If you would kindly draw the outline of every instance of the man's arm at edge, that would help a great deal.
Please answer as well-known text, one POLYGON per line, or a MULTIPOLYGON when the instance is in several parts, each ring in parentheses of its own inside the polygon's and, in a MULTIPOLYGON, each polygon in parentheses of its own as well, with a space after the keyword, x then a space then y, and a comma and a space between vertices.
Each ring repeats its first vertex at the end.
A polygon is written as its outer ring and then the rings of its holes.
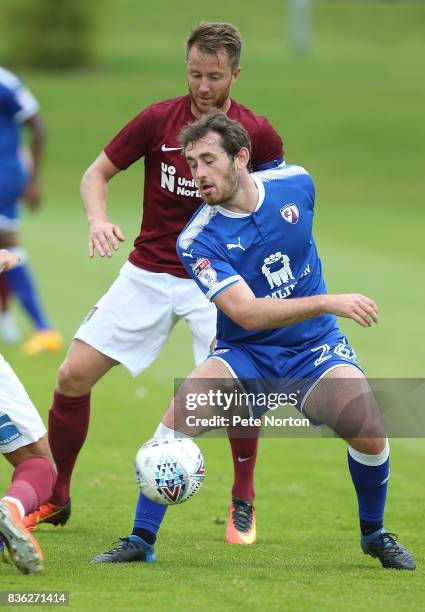
POLYGON ((92 164, 91 164, 84 174, 81 181, 80 191, 89 226, 89 255, 91 258, 96 250, 101 257, 105 256, 112 257, 112 251, 118 248, 118 240, 123 241, 124 237, 120 228, 109 221, 107 213, 107 182, 120 171, 109 159, 103 151, 92 164))
POLYGON ((300 298, 272 299, 268 298, 257 298, 244 280, 240 281, 219 293, 213 300, 217 307, 236 323, 248 331, 259 329, 273 329, 295 324, 325 314, 331 314, 351 319, 364 327, 369 327, 378 321, 378 312, 376 304, 370 299, 360 294, 322 295, 317 295, 300 298))

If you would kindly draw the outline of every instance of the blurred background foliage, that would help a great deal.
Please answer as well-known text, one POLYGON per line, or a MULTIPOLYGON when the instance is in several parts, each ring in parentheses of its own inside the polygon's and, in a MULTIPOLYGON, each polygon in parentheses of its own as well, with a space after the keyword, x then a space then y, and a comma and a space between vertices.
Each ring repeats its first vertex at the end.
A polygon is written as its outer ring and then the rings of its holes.
POLYGON ((96 35, 99 22, 98 15, 101 8, 102 0, 89 1, 85 0, 16 0, 12 2, 3 2, 2 19, 4 27, 2 32, 7 33, 4 43, 4 61, 17 68, 67 69, 84 67, 92 65, 96 57, 96 35))

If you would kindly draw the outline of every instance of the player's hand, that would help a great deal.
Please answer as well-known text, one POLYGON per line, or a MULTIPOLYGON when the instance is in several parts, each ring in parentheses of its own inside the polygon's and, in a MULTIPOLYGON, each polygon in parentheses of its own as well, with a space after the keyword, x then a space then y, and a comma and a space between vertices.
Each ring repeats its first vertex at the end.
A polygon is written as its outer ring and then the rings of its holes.
POLYGON ((9 270, 14 267, 18 264, 21 258, 13 253, 10 252, 4 249, 0 249, 0 273, 9 270))
POLYGON ((378 308, 374 301, 367 297, 360 294, 345 294, 341 295, 330 295, 324 296, 327 303, 327 311, 338 316, 349 318, 353 320, 363 327, 371 327, 373 323, 378 323, 378 308))
POLYGON ((31 210, 35 210, 40 207, 41 199, 41 190, 38 181, 34 180, 30 180, 26 186, 23 193, 23 198, 28 205, 31 210))
POLYGON ((89 234, 89 256, 93 258, 95 251, 102 257, 106 256, 111 257, 114 251, 118 250, 118 241, 124 241, 125 238, 120 228, 116 225, 107 221, 102 221, 98 222, 90 223, 89 234))

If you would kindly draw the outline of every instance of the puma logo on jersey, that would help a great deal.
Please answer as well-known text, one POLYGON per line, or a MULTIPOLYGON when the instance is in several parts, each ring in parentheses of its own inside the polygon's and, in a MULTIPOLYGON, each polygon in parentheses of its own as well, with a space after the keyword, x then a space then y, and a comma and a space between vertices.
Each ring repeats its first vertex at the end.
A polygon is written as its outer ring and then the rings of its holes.
POLYGON ((235 243, 229 243, 226 245, 229 250, 237 248, 239 248, 244 251, 245 251, 245 249, 241 244, 240 237, 238 237, 238 243, 234 244, 235 243))
POLYGON ((193 258, 192 251, 193 253, 193 249, 191 249, 191 251, 189 253, 185 252, 182 253, 183 258, 184 257, 188 257, 193 258))

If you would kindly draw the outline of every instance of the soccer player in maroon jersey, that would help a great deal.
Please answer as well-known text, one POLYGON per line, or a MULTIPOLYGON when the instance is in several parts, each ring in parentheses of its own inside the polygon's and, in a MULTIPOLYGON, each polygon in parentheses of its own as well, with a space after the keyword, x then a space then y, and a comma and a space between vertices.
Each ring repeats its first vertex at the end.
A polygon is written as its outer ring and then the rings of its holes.
MULTIPOLYGON (((257 115, 229 97, 231 88, 240 73, 241 40, 239 30, 229 23, 202 23, 191 32, 186 45, 186 57, 189 94, 153 104, 137 115, 107 146, 86 172, 82 181, 81 192, 89 224, 89 254, 110 257, 124 238, 121 228, 109 220, 106 204, 107 183, 115 175, 143 157, 145 166, 144 200, 142 226, 131 253, 118 278, 89 314, 77 332, 66 358, 59 371, 58 382, 49 416, 49 439, 58 470, 58 480, 51 500, 26 519, 26 524, 33 529, 39 521, 62 525, 68 519, 70 511, 70 479, 78 453, 84 442, 88 428, 91 390, 95 383, 115 365, 123 364, 135 377, 155 360, 177 320, 184 318, 188 323, 192 333, 195 360, 198 364, 207 356, 210 343, 215 333, 216 311, 188 277, 176 254, 176 237, 202 201, 182 153, 177 137, 183 126, 194 121, 215 106, 244 125, 252 139, 252 165, 257 170, 277 166, 283 162, 282 141, 265 117, 257 115)), ((258 445, 258 430, 252 430, 249 438, 237 437, 237 432, 229 431, 235 474, 226 540, 232 543, 247 544, 256 542, 253 475, 258 445)), ((147 561, 146 544, 151 548, 167 507, 153 503, 141 494, 138 502, 132 535, 122 540, 118 547, 96 558, 96 562, 147 561)))

